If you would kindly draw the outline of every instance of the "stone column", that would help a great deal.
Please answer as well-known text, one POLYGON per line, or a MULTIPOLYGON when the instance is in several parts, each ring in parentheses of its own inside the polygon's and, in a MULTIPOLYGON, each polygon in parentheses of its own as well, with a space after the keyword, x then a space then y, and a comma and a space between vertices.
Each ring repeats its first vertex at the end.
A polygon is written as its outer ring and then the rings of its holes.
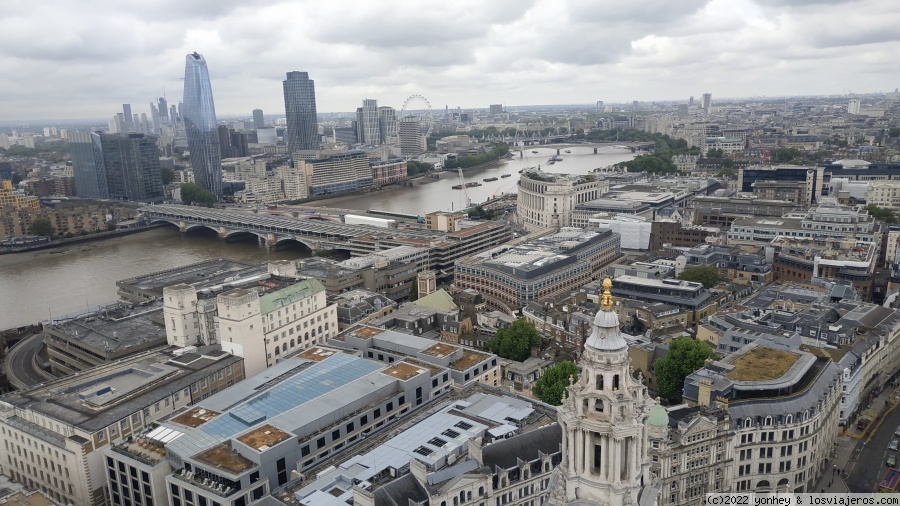
POLYGON ((574 430, 569 427, 568 434, 568 459, 569 474, 574 476, 575 468, 574 466, 576 453, 575 449, 576 447, 574 437, 574 430))

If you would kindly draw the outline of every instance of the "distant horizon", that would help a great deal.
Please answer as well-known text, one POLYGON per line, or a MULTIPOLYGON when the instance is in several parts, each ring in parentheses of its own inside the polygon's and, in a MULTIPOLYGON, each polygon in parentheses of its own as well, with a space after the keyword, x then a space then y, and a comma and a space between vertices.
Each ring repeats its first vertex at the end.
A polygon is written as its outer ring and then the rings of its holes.
MULTIPOLYGON (((713 92, 713 107, 718 102, 748 101, 752 100, 765 101, 775 101, 787 99, 844 99, 874 97, 898 92, 894 91, 877 91, 861 93, 813 95, 808 94, 775 96, 756 95, 732 97, 717 97, 713 92)), ((113 118, 112 114, 106 118, 71 118, 61 119, 57 118, 45 119, 0 119, 0 131, 6 131, 10 124, 24 126, 34 126, 39 122, 44 127, 53 127, 59 125, 46 123, 71 124, 83 125, 93 123, 100 125, 105 125, 113 118)), ((596 102, 552 104, 503 104, 504 108, 589 108, 595 106, 596 102)), ((217 114, 217 121, 231 120, 252 119, 252 111, 241 115, 234 113, 217 114)), ((636 100, 640 103, 671 104, 686 103, 688 99, 672 99, 636 100)), ((355 109, 347 111, 327 111, 317 112, 319 116, 340 114, 345 115, 355 115, 355 109)), ((459 107, 462 111, 475 110, 489 110, 489 104, 483 106, 471 107, 455 106, 448 109, 454 111, 459 107)), ((619 102, 604 101, 606 106, 629 106, 633 101, 619 102)), ((263 108, 264 118, 276 118, 285 116, 284 112, 270 114, 263 108)), ((693 97, 695 101, 695 105, 702 100, 702 94, 693 97)), ((444 108, 432 108, 432 113, 444 112, 444 108)), ((423 109, 411 109, 416 112, 423 109)), ((169 104, 177 106, 177 102, 169 104)))

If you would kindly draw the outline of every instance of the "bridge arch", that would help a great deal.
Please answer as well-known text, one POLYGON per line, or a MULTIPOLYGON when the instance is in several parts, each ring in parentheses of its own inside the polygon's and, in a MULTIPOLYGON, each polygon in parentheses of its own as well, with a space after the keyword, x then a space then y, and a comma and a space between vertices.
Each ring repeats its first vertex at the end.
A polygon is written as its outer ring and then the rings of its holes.
POLYGON ((253 231, 245 230, 228 230, 224 237, 227 241, 231 242, 245 240, 250 239, 257 240, 261 239, 265 240, 266 238, 265 234, 258 233, 253 231))
POLYGON ((172 225, 177 228, 180 228, 180 225, 178 221, 172 220, 162 219, 156 218, 158 219, 152 219, 148 222, 151 224, 167 224, 172 225))
POLYGON ((277 238, 274 244, 269 246, 277 250, 279 249, 298 248, 302 250, 308 250, 310 254, 314 253, 316 251, 313 246, 304 240, 292 237, 283 237, 277 238))
POLYGON ((213 232, 218 235, 220 231, 215 227, 209 225, 203 224, 187 224, 184 230, 185 234, 194 231, 201 231, 208 230, 213 232))

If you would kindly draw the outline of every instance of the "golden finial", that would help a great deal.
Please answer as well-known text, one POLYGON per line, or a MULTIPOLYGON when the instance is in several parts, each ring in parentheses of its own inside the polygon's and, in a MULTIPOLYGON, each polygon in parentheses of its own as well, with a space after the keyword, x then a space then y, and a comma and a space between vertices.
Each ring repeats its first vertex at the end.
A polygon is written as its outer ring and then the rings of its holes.
POLYGON ((604 291, 600 301, 602 309, 605 311, 611 311, 613 307, 613 300, 611 292, 612 283, 610 279, 606 277, 602 284, 604 291))

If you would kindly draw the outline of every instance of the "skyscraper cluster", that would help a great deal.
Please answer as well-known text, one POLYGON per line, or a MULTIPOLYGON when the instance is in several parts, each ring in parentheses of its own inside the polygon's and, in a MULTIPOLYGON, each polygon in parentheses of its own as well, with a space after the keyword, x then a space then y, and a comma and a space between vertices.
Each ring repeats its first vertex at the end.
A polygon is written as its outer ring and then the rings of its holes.
POLYGON ((217 130, 217 123, 213 98, 207 65, 205 58, 195 51, 186 56, 183 103, 182 118, 187 136, 190 161, 196 183, 217 198, 222 198, 222 177, 219 140, 217 130))
POLYGON ((395 109, 386 106, 378 107, 376 99, 363 99, 362 107, 357 108, 355 126, 357 143, 372 146, 387 144, 393 144, 399 142, 399 125, 395 109))

